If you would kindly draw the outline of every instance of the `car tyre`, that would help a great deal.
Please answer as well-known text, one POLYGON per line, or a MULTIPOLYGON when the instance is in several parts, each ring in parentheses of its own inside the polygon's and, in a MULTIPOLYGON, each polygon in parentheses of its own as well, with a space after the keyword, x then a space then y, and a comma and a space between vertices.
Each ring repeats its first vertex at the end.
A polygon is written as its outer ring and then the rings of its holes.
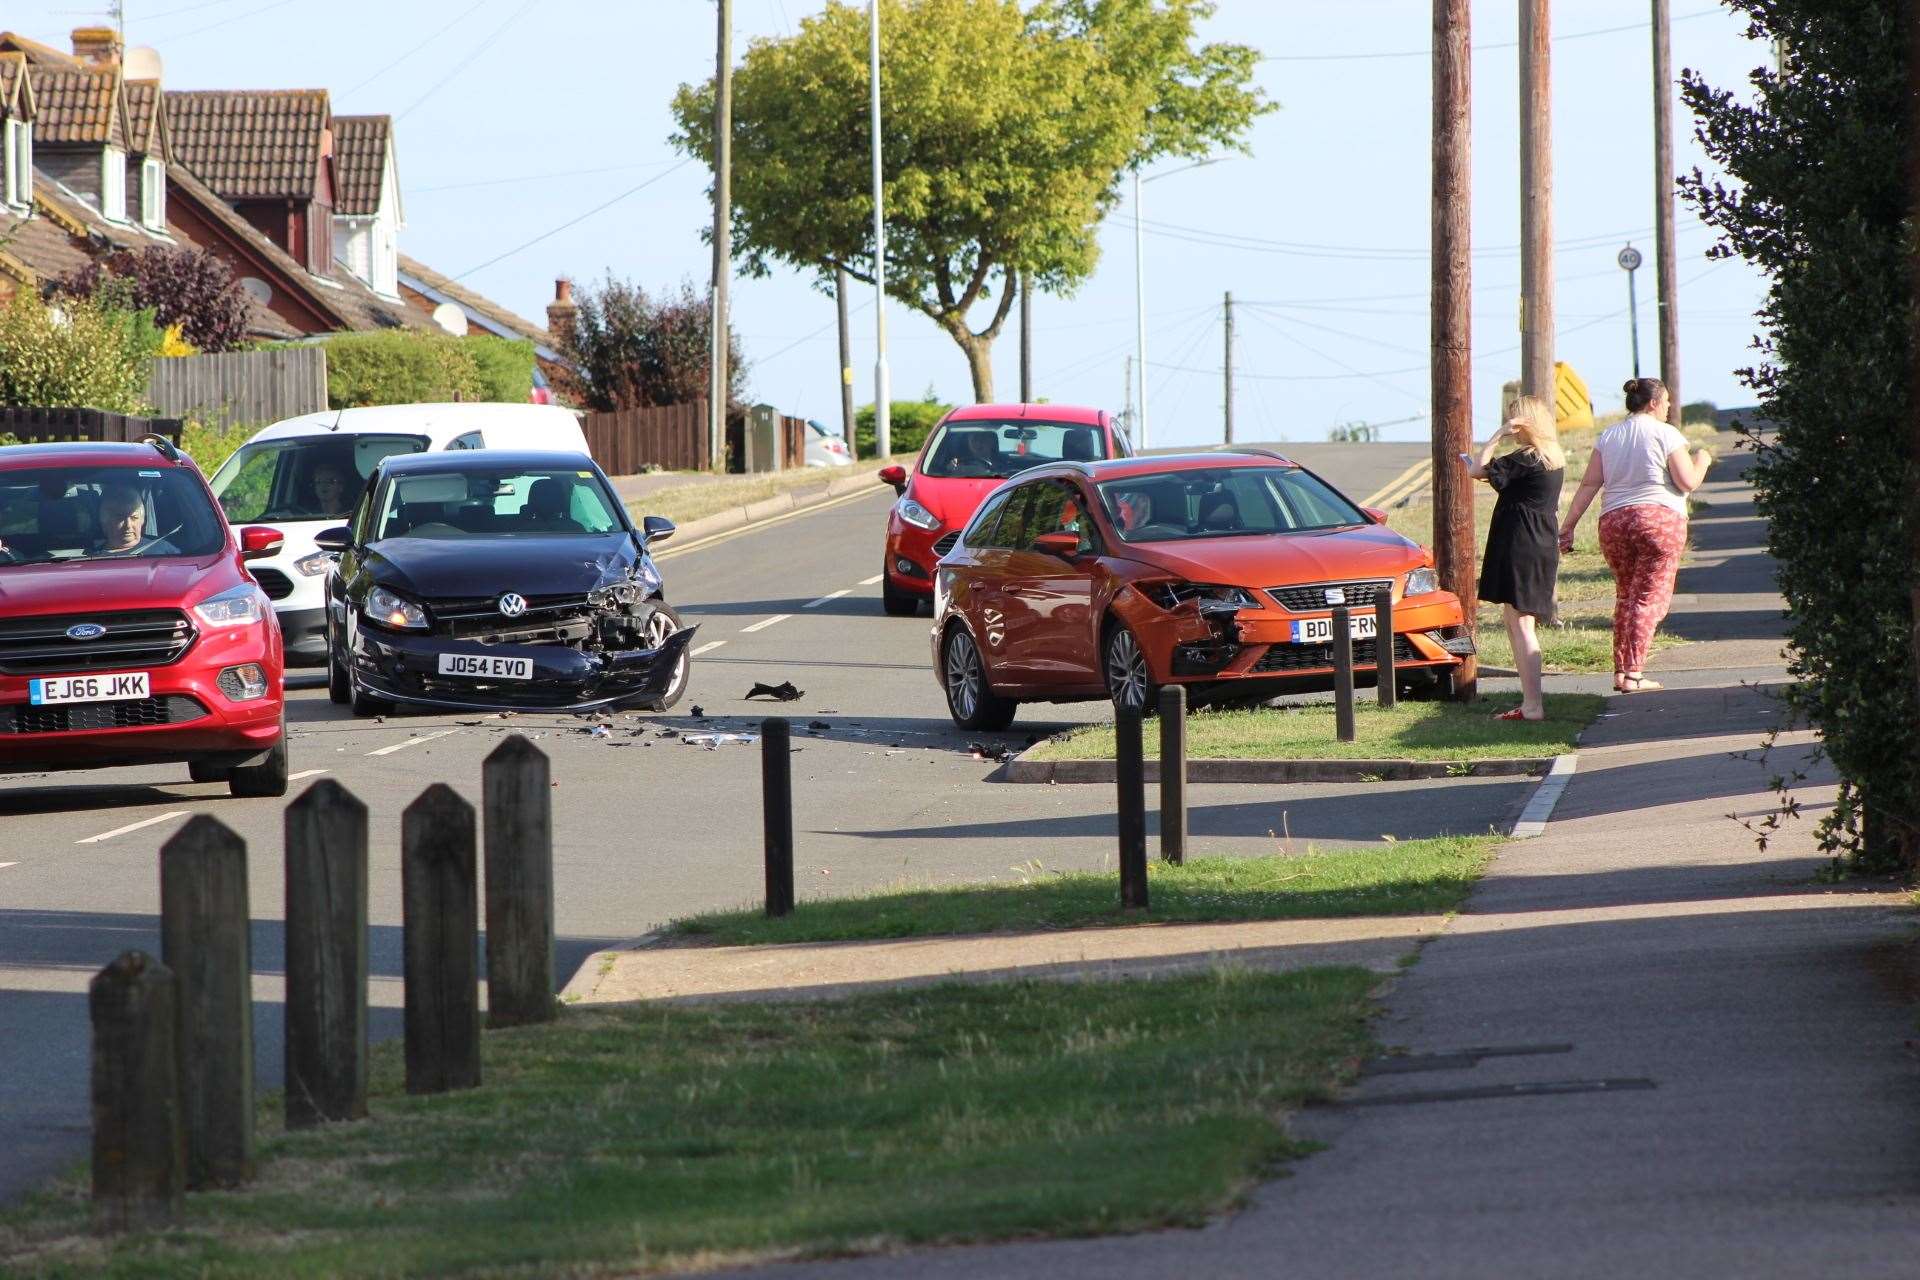
POLYGON ((1102 643, 1102 673, 1107 690, 1116 707, 1136 710, 1144 717, 1157 709, 1158 691, 1137 639, 1126 625, 1116 622, 1109 626, 1102 643))
POLYGON ((1453 701, 1455 694, 1455 669, 1448 668, 1434 671, 1430 675, 1409 680, 1402 695, 1409 701, 1453 701))
POLYGON ((233 771, 231 767, 212 763, 190 762, 188 766, 191 780, 196 783, 225 782, 229 780, 233 771))
MULTIPOLYGON (((657 647, 673 634, 684 629, 684 623, 679 614, 662 600, 654 600, 655 612, 648 621, 646 637, 648 648, 657 647)), ((659 712, 669 710, 679 702, 684 695, 690 681, 691 654, 683 649, 679 660, 679 664, 665 695, 645 704, 648 710, 659 712)))
POLYGON ((288 752, 283 719, 281 737, 269 753, 265 761, 255 765, 244 765, 233 768, 227 779, 231 795, 235 797, 268 798, 285 796, 289 785, 288 752))
POLYGON ((951 628, 942 649, 942 684, 946 692, 950 715, 958 727, 972 731, 997 731, 1006 729, 1016 717, 1018 703, 994 694, 988 684, 984 662, 973 637, 962 625, 951 628))
POLYGON ((353 717, 360 718, 382 716, 392 714, 396 708, 393 703, 363 691, 349 674, 348 681, 350 688, 350 704, 353 717))
POLYGON ((327 660, 328 692, 329 700, 336 705, 349 705, 353 699, 353 691, 350 676, 338 647, 333 641, 332 630, 329 626, 328 656, 327 660))
POLYGON ((912 617, 918 614, 921 602, 919 597, 911 593, 896 590, 883 564, 882 589, 882 599, 883 611, 887 616, 898 617, 912 617))

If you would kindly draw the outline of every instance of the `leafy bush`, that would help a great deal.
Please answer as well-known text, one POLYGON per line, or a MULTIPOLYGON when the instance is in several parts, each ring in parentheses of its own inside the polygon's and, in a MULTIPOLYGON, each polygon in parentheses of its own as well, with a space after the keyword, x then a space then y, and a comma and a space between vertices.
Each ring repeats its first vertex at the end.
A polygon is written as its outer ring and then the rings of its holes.
MULTIPOLYGON (((895 400, 890 402, 889 436, 891 450, 895 454, 918 452, 935 425, 953 406, 935 399, 930 389, 925 398, 918 400, 895 400)), ((873 404, 866 404, 857 408, 855 420, 857 448, 862 459, 874 456, 876 445, 875 416, 873 404)))
MULTIPOLYGON (((596 289, 584 290, 578 300, 573 332, 554 335, 579 366, 579 387, 568 389, 590 408, 605 411, 676 404, 709 398, 710 391, 712 326, 710 300, 685 280, 677 291, 652 297, 642 287, 609 277, 596 289)), ((736 333, 729 332, 729 402, 738 407, 746 398, 746 362, 736 333)))
POLYGON ((532 389, 535 357, 534 344, 529 340, 514 340, 492 335, 470 335, 461 341, 475 364, 481 390, 480 398, 488 401, 523 403, 528 401, 532 389))
POLYGON ((89 407, 118 413, 139 413, 145 411, 146 356, 159 345, 159 333, 150 316, 113 309, 90 298, 66 298, 57 311, 28 290, 19 290, 0 316, 0 404, 42 407, 89 407))
POLYGON ((1682 407, 1681 424, 1697 423, 1712 425, 1717 421, 1718 407, 1713 401, 1702 400, 1688 403, 1682 407))
POLYGON ((1789 611, 1791 711, 1810 718, 1841 778, 1839 802, 1818 825, 1823 849, 1869 870, 1915 867, 1920 858, 1920 726, 1916 722, 1909 537, 1916 511, 1905 449, 1912 411, 1908 197, 1907 5, 1834 5, 1828 0, 1729 0, 1784 57, 1779 70, 1757 69, 1740 98, 1689 72, 1682 93, 1699 118, 1699 136, 1731 182, 1709 182, 1698 173, 1681 181, 1687 197, 1724 238, 1713 256, 1738 255, 1762 268, 1770 280, 1758 346, 1766 363, 1741 372, 1778 434, 1752 437, 1757 498, 1789 611))
POLYGON ((137 251, 119 250, 101 257, 54 283, 51 292, 57 295, 94 298, 112 281, 125 281, 131 309, 149 310, 162 328, 178 327, 180 334, 193 349, 210 353, 232 351, 246 345, 253 304, 224 260, 202 249, 154 245, 137 251))
POLYGON ((235 424, 224 428, 190 417, 183 424, 180 449, 194 460, 203 473, 209 477, 258 429, 257 424, 235 424))
POLYGON ((329 407, 338 408, 388 404, 481 400, 481 380, 476 363, 458 338, 440 332, 398 331, 341 334, 326 341, 329 407))

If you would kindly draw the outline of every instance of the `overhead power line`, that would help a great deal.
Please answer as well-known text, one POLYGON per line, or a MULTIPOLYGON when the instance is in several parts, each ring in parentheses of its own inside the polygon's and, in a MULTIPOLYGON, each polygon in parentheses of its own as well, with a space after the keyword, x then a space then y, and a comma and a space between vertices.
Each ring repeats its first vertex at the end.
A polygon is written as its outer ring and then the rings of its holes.
MULTIPOLYGON (((1308 62, 1430 58, 1433 52, 1429 49, 1329 54, 1266 55, 1260 61, 1283 62, 1308 62)), ((1630 32, 1645 32, 1649 28, 1646 22, 1567 33, 1553 38, 1553 43, 1630 32)), ((1474 45, 1472 51, 1476 53, 1518 48, 1517 40, 1474 45)), ((1700 18, 1724 11, 1710 8, 1673 17, 1672 21, 1676 22, 1700 18)))
POLYGON ((555 227, 450 278, 457 281, 515 255, 605 210, 669 176, 692 161, 690 156, 662 173, 653 176, 600 204, 555 227))
POLYGON ((435 30, 423 40, 387 63, 347 90, 348 94, 354 93, 372 83, 437 40, 487 4, 491 0, 479 0, 475 4, 435 30))
POLYGON ((594 175, 664 167, 677 163, 671 159, 648 162, 495 178, 467 182, 410 188, 409 195, 542 181, 559 178, 594 175))
MULTIPOLYGON (((196 29, 164 37, 170 43, 179 41, 247 19, 258 16, 290 4, 294 0, 274 0, 276 1, 246 12, 232 15, 196 29)), ((177 10, 174 12, 184 12, 187 10, 177 10)))
POLYGON ((537 4, 539 0, 529 0, 516 10, 478 45, 406 108, 394 116, 395 121, 403 118, 423 104, 454 79, 503 36, 509 28, 537 4))

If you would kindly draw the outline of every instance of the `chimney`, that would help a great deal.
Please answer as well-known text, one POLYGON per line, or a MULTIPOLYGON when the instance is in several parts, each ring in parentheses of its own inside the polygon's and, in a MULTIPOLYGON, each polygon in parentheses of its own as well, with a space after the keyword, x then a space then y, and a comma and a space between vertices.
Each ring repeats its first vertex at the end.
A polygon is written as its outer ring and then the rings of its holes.
POLYGON ((121 47, 119 35, 114 28, 101 26, 75 28, 72 32, 71 38, 73 57, 99 67, 120 61, 121 47))
POLYGON ((572 281, 564 276, 556 280, 555 299, 547 308, 548 330, 559 346, 565 348, 571 344, 577 310, 572 294, 572 281))

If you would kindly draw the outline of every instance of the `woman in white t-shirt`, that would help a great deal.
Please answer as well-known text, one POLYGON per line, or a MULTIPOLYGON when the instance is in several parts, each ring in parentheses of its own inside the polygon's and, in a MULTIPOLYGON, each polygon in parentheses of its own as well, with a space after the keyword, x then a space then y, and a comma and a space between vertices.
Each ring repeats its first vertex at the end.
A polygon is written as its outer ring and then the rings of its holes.
POLYGON ((1686 496, 1702 484, 1713 457, 1706 449, 1689 452, 1684 436, 1667 422, 1672 404, 1667 388, 1656 378, 1639 378, 1623 385, 1629 417, 1599 435, 1581 484, 1560 526, 1560 546, 1570 552, 1576 527, 1595 496, 1604 490, 1599 531, 1601 548, 1617 582, 1613 628, 1614 687, 1628 693, 1661 688, 1643 675, 1655 627, 1668 611, 1687 532, 1686 496))

